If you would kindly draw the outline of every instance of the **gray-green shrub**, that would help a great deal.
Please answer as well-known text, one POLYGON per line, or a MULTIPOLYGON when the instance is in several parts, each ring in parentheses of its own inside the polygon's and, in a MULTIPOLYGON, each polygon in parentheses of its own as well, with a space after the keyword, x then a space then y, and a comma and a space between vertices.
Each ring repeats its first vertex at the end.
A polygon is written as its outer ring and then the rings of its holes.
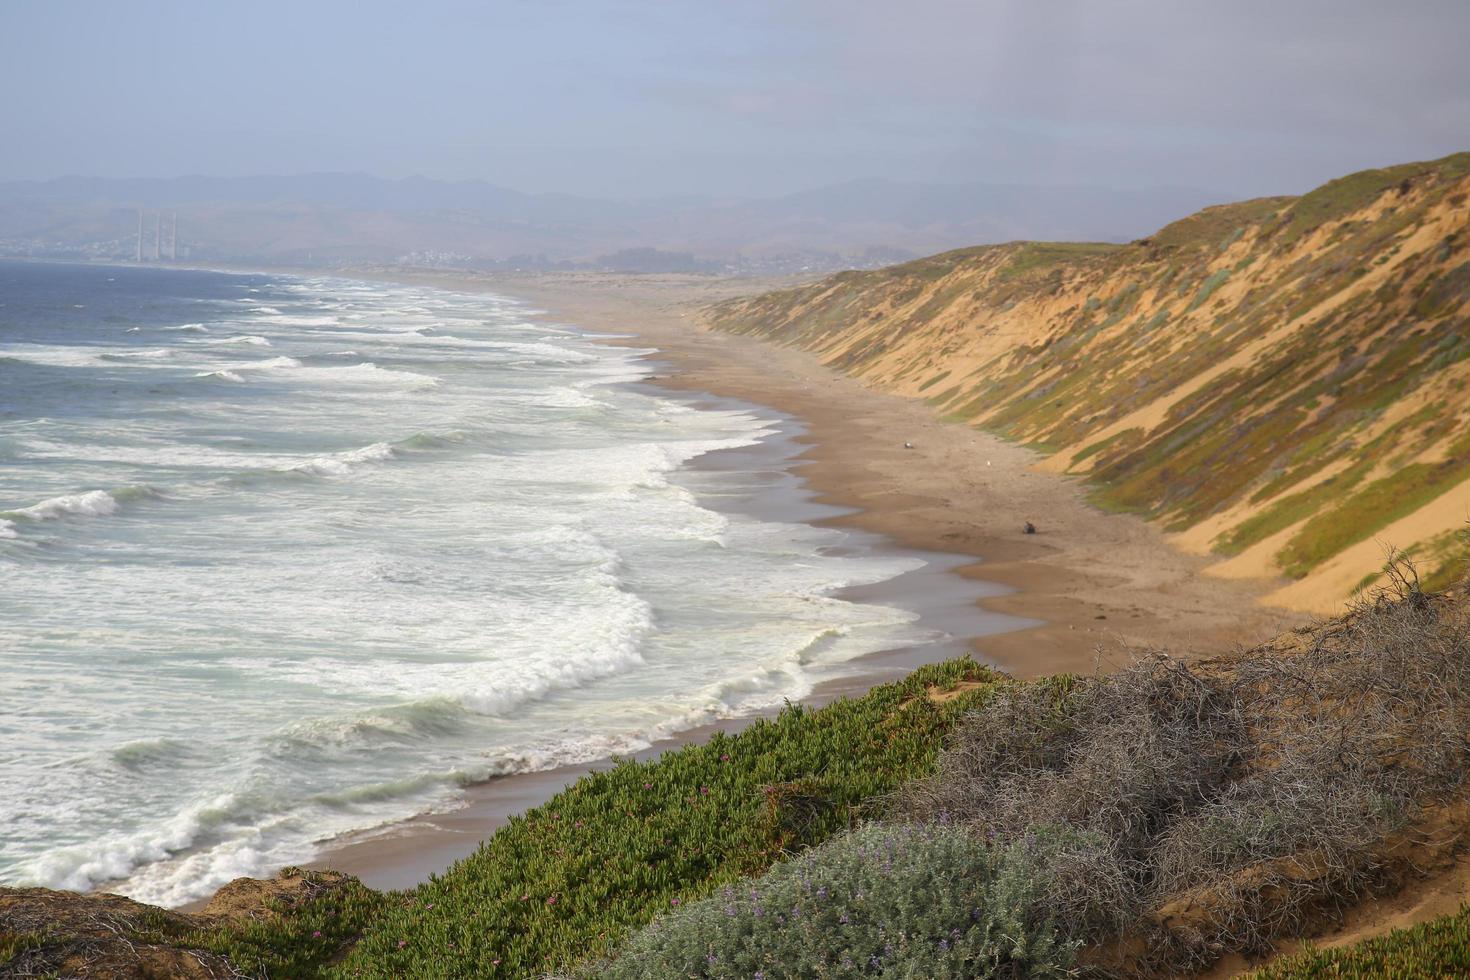
POLYGON ((777 865, 759 879, 726 887, 713 897, 673 911, 632 937, 614 961, 597 964, 582 975, 610 978, 763 978, 806 977, 1005 978, 1070 976, 1076 946, 1057 939, 1042 900, 1039 861, 1045 846, 993 847, 958 827, 873 824, 851 832, 777 865))

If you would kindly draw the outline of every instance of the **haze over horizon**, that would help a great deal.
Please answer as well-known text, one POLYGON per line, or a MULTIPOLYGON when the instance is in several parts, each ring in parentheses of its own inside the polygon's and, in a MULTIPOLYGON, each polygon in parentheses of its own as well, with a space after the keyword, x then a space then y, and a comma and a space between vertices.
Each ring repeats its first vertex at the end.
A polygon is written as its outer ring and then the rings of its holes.
POLYGON ((517 190, 629 199, 670 195, 773 196, 865 178, 943 183, 1205 188, 1234 196, 1299 192, 1348 171, 1464 150, 1470 130, 1470 64, 1457 49, 1470 31, 1470 7, 1444 0, 1421 0, 1390 10, 1364 0, 1192 7, 1152 0, 1115 4, 923 1, 902 6, 809 0, 719 6, 604 0, 482 4, 448 0, 252 4, 248 10, 167 0, 119 5, 82 0, 71 3, 14 3, 0 10, 0 83, 14 94, 0 109, 8 150, 0 159, 0 180, 42 180, 68 175, 109 177, 234 176, 336 172, 486 181, 517 190))

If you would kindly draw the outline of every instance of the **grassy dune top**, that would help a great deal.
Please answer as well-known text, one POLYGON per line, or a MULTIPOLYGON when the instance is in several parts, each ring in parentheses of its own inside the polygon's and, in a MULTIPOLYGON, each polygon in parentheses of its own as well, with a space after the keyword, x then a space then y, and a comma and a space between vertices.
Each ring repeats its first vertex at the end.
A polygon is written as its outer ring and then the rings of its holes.
POLYGON ((1351 174, 1300 197, 1266 198, 1206 209, 1129 246, 1022 242, 960 250, 873 272, 847 273, 807 286, 719 304, 709 312, 714 326, 814 351, 828 363, 889 390, 926 399, 944 414, 1051 453, 1047 468, 1087 476, 1097 504, 1160 521, 1185 548, 1229 558, 1225 575, 1285 575, 1296 582, 1273 595, 1274 602, 1310 611, 1334 612, 1354 589, 1376 582, 1386 540, 1430 563, 1432 586, 1451 582, 1467 554, 1454 533, 1470 513, 1470 309, 1470 153, 1449 158, 1351 174))

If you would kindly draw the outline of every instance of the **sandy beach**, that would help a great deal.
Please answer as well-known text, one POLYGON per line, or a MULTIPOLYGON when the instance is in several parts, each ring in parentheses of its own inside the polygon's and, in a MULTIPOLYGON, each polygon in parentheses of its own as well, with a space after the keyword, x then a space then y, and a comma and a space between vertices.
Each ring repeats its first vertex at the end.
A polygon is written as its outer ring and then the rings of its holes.
POLYGON ((960 572, 1013 587, 1015 593, 983 601, 989 609, 1046 621, 1044 626, 985 639, 977 653, 1020 678, 1094 669, 1100 648, 1121 657, 1123 648, 1162 648, 1181 656, 1253 644, 1304 621, 1295 614, 1259 605, 1257 600, 1280 582, 1204 578, 1199 574, 1213 560, 1181 552, 1166 542, 1162 531, 1133 516, 1104 513, 1086 504, 1084 484, 1034 469, 1041 455, 967 426, 943 422, 925 403, 873 390, 819 363, 811 354, 706 329, 698 310, 722 298, 782 286, 780 282, 674 275, 565 274, 418 276, 413 281, 462 290, 482 289, 528 300, 547 310, 548 319, 593 330, 634 335, 626 343, 657 347, 672 370, 655 380, 664 387, 732 396, 798 416, 809 426, 811 444, 798 470, 823 501, 858 511, 833 522, 878 532, 908 547, 976 556, 981 560, 960 572), (1022 533, 1028 519, 1040 529, 1034 536, 1022 533))
MULTIPOLYGON (((718 299, 782 285, 776 282, 675 275, 568 274, 396 274, 391 278, 461 291, 486 291, 523 299, 544 310, 546 321, 624 336, 607 342, 658 348, 659 373, 651 382, 667 389, 737 398, 793 416, 802 427, 795 466, 814 502, 837 509, 819 521, 881 536, 896 547, 946 555, 935 574, 974 581, 970 621, 951 616, 944 627, 965 637, 976 656, 1020 678, 1111 669, 1152 648, 1187 657, 1252 645, 1304 620, 1256 601, 1277 582, 1230 581, 1200 576, 1209 560, 1172 548, 1159 530, 1132 516, 1103 513, 1087 504, 1083 485, 1034 468, 1040 455, 972 428, 942 421, 924 403, 879 392, 822 365, 812 355, 706 329, 698 310, 718 299), (1029 626, 988 618, 996 613, 1040 623, 1029 626), (1039 528, 1033 536, 1022 532, 1028 519, 1039 528)), ((590 769, 584 765, 499 779, 466 789, 466 806, 328 843, 315 865, 354 873, 375 887, 407 887, 467 855, 510 816, 542 802, 590 769)), ((858 664, 852 676, 813 692, 813 702, 860 692, 913 666, 901 650, 858 664)), ((749 723, 748 718, 690 731, 647 749, 642 758, 749 723)), ((904 584, 880 583, 862 597, 881 602, 904 584)))

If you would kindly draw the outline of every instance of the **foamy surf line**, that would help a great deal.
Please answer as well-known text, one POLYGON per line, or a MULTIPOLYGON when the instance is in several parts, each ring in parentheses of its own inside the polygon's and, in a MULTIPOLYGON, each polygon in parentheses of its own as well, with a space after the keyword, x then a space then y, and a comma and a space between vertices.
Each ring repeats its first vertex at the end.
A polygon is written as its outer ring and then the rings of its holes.
MULTIPOLYGON (((684 715, 647 730, 555 751, 529 751, 495 759, 492 778, 474 782, 450 803, 409 818, 351 832, 325 842, 307 866, 344 871, 379 889, 404 888, 419 884, 468 854, 512 816, 544 803, 588 772, 610 767, 615 757, 647 761, 682 745, 703 742, 716 732, 733 733, 779 712, 789 698, 818 707, 840 696, 855 696, 918 665, 912 660, 897 670, 883 658, 891 653, 931 663, 967 652, 963 639, 947 634, 912 648, 872 652, 838 664, 820 664, 821 652, 841 631, 823 630, 811 635, 783 662, 756 665, 749 676, 729 679, 697 700, 684 715), (796 683, 783 697, 767 697, 773 674, 796 683), (746 702, 741 696, 754 692, 758 697, 746 702)), ((730 398, 659 389, 662 395, 693 409, 734 411, 763 420, 759 437, 728 452, 717 448, 682 458, 668 475, 672 483, 692 469, 753 480, 754 488, 743 494, 695 492, 699 504, 718 513, 758 516, 763 521, 808 524, 845 511, 812 503, 813 492, 790 468, 805 447, 798 439, 805 431, 799 420, 773 409, 730 398)), ((899 555, 918 563, 911 571, 869 585, 870 602, 905 605, 924 623, 928 618, 943 619, 939 611, 963 607, 973 614, 975 634, 1030 625, 1026 621, 984 612, 974 603, 995 588, 953 575, 953 569, 974 559, 914 551, 874 534, 859 532, 850 545, 861 553, 899 555)), ((944 626, 965 626, 946 619, 944 626)))
MULTIPOLYGON (((172 906, 200 897, 228 879, 311 859, 323 837, 341 840, 424 813, 464 813, 479 795, 572 766, 574 774, 612 753, 647 752, 818 693, 829 678, 863 670, 855 659, 919 637, 921 615, 882 600, 884 582, 924 568, 924 559, 803 525, 820 517, 784 484, 795 448, 785 436, 788 420, 758 406, 683 396, 642 385, 656 350, 594 345, 583 333, 531 324, 510 301, 420 290, 364 292, 344 280, 303 281, 299 302, 262 279, 247 315, 198 310, 220 338, 270 336, 275 355, 186 335, 172 348, 197 358, 122 358, 139 379, 144 360, 213 377, 171 382, 206 441, 173 441, 166 425, 120 434, 110 418, 98 430, 48 429, 44 446, 29 436, 12 444, 64 468, 75 495, 9 495, 0 556, 58 561, 101 554, 139 559, 127 564, 77 562, 65 591, 27 575, 33 605, 61 626, 39 638, 71 653, 98 645, 117 660, 133 635, 168 638, 179 621, 212 648, 207 656, 165 646, 134 673, 109 674, 96 692, 128 740, 78 769, 69 759, 55 772, 95 775, 114 810, 117 792, 154 785, 155 796, 87 834, 31 827, 24 859, 3 872, 35 884, 106 888, 172 906), (246 697, 240 719, 220 719, 235 751, 224 753, 185 717, 125 725, 128 702, 148 697, 156 676, 224 685, 210 694, 246 697), (130 507, 122 484, 77 476, 169 464, 167 508, 130 507), (879 602, 859 605, 832 594, 848 581, 871 586, 879 602), (186 466, 196 466, 216 492, 192 494, 186 466), (341 332, 314 311, 332 308, 353 335, 349 352, 341 332), (269 709, 276 691, 298 707, 287 718, 269 709), (221 472, 250 459, 261 464, 236 479, 221 472), (45 526, 25 551, 8 542, 45 526), (732 479, 712 487, 702 478, 724 469, 732 479), (270 615, 249 615, 248 595, 270 615), (281 428, 243 429, 259 418, 281 428), (823 554, 838 539, 845 558, 823 554)), ((130 349, 98 346, 61 350, 84 378, 101 351, 130 349)))

